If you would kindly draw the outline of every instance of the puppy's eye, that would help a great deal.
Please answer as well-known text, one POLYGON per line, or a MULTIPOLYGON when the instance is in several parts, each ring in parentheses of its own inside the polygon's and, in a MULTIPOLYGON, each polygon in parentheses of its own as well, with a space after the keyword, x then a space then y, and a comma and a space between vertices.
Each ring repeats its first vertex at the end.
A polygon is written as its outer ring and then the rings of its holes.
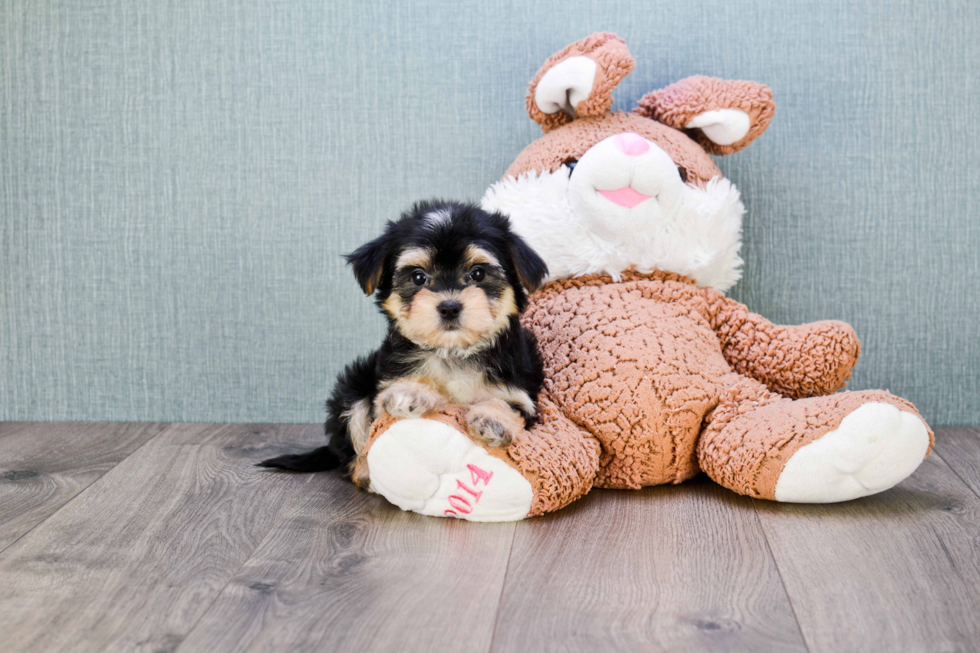
POLYGON ((412 275, 412 281, 416 286, 420 286, 424 285, 427 280, 427 276, 424 272, 420 270, 415 270, 412 275))
POLYGON ((576 166, 578 162, 578 160, 574 158, 570 158, 563 161, 563 165, 567 167, 569 171, 569 177, 573 173, 576 166))
POLYGON ((486 275, 485 270, 481 267, 476 267, 471 270, 469 277, 474 281, 478 283, 484 280, 486 275))

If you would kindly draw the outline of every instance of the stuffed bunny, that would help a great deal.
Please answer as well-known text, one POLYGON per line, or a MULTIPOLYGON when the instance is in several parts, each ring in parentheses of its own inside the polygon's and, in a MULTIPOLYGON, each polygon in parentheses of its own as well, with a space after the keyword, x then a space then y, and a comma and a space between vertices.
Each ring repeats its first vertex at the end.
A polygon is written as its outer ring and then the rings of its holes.
POLYGON ((883 391, 840 392, 858 358, 860 343, 849 325, 831 320, 796 326, 777 326, 722 294, 739 279, 742 207, 736 187, 722 177, 709 154, 728 155, 747 147, 766 129, 775 111, 770 89, 757 83, 694 76, 644 96, 632 113, 611 112, 612 90, 635 66, 624 42, 612 34, 598 33, 570 45, 547 60, 530 84, 526 109, 546 133, 519 154, 502 179, 487 190, 482 206, 508 215, 514 228, 549 264, 550 282, 533 295, 521 321, 536 334, 545 367, 545 386, 538 403, 539 423, 505 448, 488 448, 467 437, 463 410, 455 407, 417 419, 379 418, 372 428, 366 456, 372 489, 406 511, 480 521, 516 520, 557 510, 597 487, 623 489, 682 482, 703 471, 718 484, 751 497, 790 502, 838 502, 884 491, 910 475, 930 451, 934 435, 910 403, 883 391))

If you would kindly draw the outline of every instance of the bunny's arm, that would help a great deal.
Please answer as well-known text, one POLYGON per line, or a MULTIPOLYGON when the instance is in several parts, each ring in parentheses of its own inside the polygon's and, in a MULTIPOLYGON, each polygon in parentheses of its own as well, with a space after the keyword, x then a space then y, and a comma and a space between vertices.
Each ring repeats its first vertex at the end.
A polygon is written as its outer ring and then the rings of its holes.
POLYGON ((860 343, 853 328, 841 321, 823 321, 795 326, 776 325, 759 315, 751 312, 743 305, 710 288, 701 289, 707 302, 711 326, 719 338, 724 356, 735 371, 762 382, 771 390, 791 398, 800 398, 830 394, 842 388, 850 377, 860 352, 860 343))

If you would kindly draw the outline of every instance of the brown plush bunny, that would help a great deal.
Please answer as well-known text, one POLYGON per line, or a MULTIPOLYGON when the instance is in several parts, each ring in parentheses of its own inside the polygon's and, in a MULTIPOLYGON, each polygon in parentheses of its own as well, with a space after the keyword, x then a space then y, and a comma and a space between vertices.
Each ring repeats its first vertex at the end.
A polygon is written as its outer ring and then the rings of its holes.
POLYGON ((367 457, 372 489, 405 510, 482 521, 516 520, 561 508, 595 487, 632 488, 685 481, 702 470, 722 486, 753 497, 793 502, 839 502, 889 489, 912 473, 931 449, 933 434, 910 403, 883 391, 841 392, 859 355, 860 343, 849 325, 831 320, 798 326, 777 326, 721 294, 740 278, 741 203, 736 189, 721 174, 708 154, 730 154, 746 147, 765 130, 775 111, 770 90, 757 83, 692 77, 645 96, 633 113, 610 112, 613 88, 635 65, 622 39, 600 32, 571 45, 549 59, 531 82, 527 102, 529 115, 547 132, 525 149, 483 199, 484 208, 502 212, 548 264, 552 281, 534 295, 522 322, 536 334, 545 366, 545 388, 538 402, 540 422, 506 448, 488 449, 467 437, 462 410, 453 408, 418 419, 380 418, 373 426, 367 457))

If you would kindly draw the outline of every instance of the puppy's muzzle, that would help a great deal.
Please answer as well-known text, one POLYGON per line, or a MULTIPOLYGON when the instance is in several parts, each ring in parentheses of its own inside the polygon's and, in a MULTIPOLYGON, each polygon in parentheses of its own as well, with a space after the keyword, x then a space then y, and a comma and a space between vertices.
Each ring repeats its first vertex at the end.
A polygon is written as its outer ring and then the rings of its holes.
POLYGON ((440 303, 437 308, 439 315, 444 323, 451 323, 458 320, 463 308, 461 302, 454 300, 445 300, 440 303))

